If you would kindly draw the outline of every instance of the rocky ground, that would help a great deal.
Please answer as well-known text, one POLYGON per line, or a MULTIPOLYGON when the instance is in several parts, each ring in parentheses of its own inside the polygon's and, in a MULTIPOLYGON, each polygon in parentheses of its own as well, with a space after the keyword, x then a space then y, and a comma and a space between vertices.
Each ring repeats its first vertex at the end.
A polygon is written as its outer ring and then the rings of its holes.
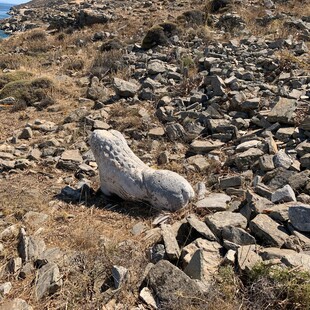
POLYGON ((14 34, 0 43, 0 210, 0 252, 1 258, 0 309, 308 309, 310 305, 310 78, 309 71, 310 7, 308 1, 223 1, 130 1, 60 1, 35 1, 11 9, 11 17, 3 22, 1 28, 14 34), (196 198, 189 206, 175 213, 161 212, 144 203, 123 201, 116 197, 106 197, 100 192, 97 165, 88 143, 89 134, 96 129, 115 129, 122 132, 131 148, 143 162, 157 169, 169 169, 183 175, 195 189, 196 198))

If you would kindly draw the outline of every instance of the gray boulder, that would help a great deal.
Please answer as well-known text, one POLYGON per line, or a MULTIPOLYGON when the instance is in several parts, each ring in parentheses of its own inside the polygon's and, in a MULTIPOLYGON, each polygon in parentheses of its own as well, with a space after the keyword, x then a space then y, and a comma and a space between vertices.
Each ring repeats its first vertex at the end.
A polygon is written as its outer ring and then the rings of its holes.
POLYGON ((37 300, 39 300, 44 297, 50 295, 54 294, 56 291, 60 289, 62 285, 62 281, 59 270, 58 266, 54 263, 47 263, 47 264, 40 268, 38 271, 37 278, 36 276, 35 291, 37 300))
POLYGON ((151 268, 146 278, 149 287, 155 294, 158 300, 158 304, 163 308, 170 308, 167 306, 175 305, 179 303, 180 296, 186 296, 190 299, 188 301, 191 305, 191 299, 194 301, 197 297, 201 296, 201 292, 200 288, 196 282, 188 277, 185 273, 175 266, 170 263, 171 262, 164 260, 160 260, 155 266, 151 268))
POLYGON ((255 237, 263 242, 268 245, 273 246, 281 247, 289 236, 285 231, 283 227, 282 227, 268 216, 264 214, 259 214, 250 222, 249 226, 251 231, 255 237))
POLYGON ((288 215, 291 222, 294 227, 298 230, 304 232, 310 232, 310 205, 305 205, 299 204, 301 205, 297 205, 289 207, 288 211, 288 215))
POLYGON ((290 185, 285 185, 284 187, 277 190, 273 193, 271 197, 271 201, 274 203, 281 202, 281 203, 286 202, 296 201, 296 197, 294 192, 290 185))
POLYGON ((139 85, 138 85, 134 83, 123 80, 118 78, 114 78, 114 84, 113 84, 115 91, 118 96, 126 98, 133 97, 135 96, 139 89, 139 85))

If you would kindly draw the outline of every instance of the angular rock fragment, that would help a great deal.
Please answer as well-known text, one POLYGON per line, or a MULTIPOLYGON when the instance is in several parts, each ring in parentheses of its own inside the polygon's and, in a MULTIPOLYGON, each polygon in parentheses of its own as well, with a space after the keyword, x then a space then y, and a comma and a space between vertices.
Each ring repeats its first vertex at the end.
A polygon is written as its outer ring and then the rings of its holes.
POLYGON ((275 106, 270 112, 267 117, 268 121, 273 122, 271 123, 278 122, 284 124, 288 124, 290 125, 295 123, 295 119, 296 115, 295 111, 297 107, 296 102, 296 101, 291 99, 287 99, 282 97, 275 106))
POLYGON ((78 169, 78 167, 83 161, 83 159, 79 151, 80 150, 67 150, 65 151, 64 151, 57 165, 57 169, 58 168, 65 170, 73 171, 78 169))
POLYGON ((259 214, 250 222, 249 226, 252 233, 257 239, 268 245, 273 246, 281 247, 289 236, 285 231, 283 227, 281 227, 278 223, 274 221, 268 216, 263 214, 259 214))
POLYGON ((154 293, 159 303, 159 306, 163 306, 169 304, 176 304, 181 296, 188 296, 190 302, 192 298, 194 302, 194 300, 202 294, 200 288, 196 282, 188 277, 185 273, 175 266, 165 260, 160 260, 155 266, 151 268, 146 278, 147 280, 148 286, 154 293))
POLYGON ((304 232, 310 232, 310 205, 301 205, 303 204, 297 205, 297 204, 288 208, 288 216, 293 226, 298 230, 304 232))
POLYGON ((184 271, 190 278, 199 280, 206 283, 209 283, 213 276, 217 271, 219 265, 221 261, 221 257, 218 248, 214 247, 213 251, 207 251, 203 249, 199 249, 195 251, 184 271))
POLYGON ((219 185, 221 189, 226 189, 230 187, 237 187, 241 186, 243 182, 243 178, 240 176, 233 176, 231 177, 225 177, 220 179, 220 181, 219 185))
POLYGON ((235 213, 228 211, 224 211, 222 212, 218 212, 210 216, 208 216, 205 220, 207 224, 215 235, 219 238, 223 237, 222 236, 222 229, 226 226, 230 226, 239 227, 245 229, 247 225, 247 220, 244 216, 239 213, 235 213))
POLYGON ((162 234, 165 246, 166 253, 168 258, 171 260, 177 260, 179 257, 181 253, 180 249, 175 236, 172 229, 170 225, 164 224, 161 226, 162 230, 162 234))
POLYGON ((202 208, 208 210, 217 212, 218 211, 223 211, 227 210, 227 204, 231 201, 231 197, 225 194, 221 193, 211 193, 205 198, 197 202, 196 205, 197 208, 202 208))
POLYGON ((113 275, 115 289, 119 289, 125 280, 126 276, 128 272, 128 271, 125 267, 119 266, 113 266, 112 271, 112 277, 113 275))
POLYGON ((255 244, 256 242, 255 238, 247 232, 244 229, 232 226, 225 226, 222 230, 222 236, 224 240, 227 240, 234 243, 238 245, 246 245, 255 244))
POLYGON ((217 240, 216 239, 216 238, 212 232, 206 224, 198 219, 194 214, 192 214, 187 217, 187 220, 190 225, 194 229, 201 235, 208 240, 213 241, 217 240))
POLYGON ((62 287, 62 279, 59 270, 58 266, 54 263, 47 263, 47 264, 40 268, 37 275, 35 285, 35 289, 36 299, 39 300, 44 297, 53 294, 62 287))
POLYGON ((239 248, 238 247, 237 254, 238 265, 240 269, 241 270, 247 272, 251 271, 253 267, 261 262, 262 262, 262 258, 254 251, 255 247, 256 246, 250 245, 246 245, 239 248))
POLYGON ((271 197, 271 201, 274 203, 281 202, 281 203, 286 202, 296 201, 296 197, 294 192, 290 185, 285 185, 284 187, 279 189, 273 193, 271 197))
POLYGON ((144 287, 141 291, 139 295, 142 300, 148 305, 155 309, 157 309, 157 304, 155 298, 154 298, 150 289, 146 287, 144 287))
POLYGON ((237 154, 235 159, 235 163, 238 169, 242 171, 245 171, 252 168, 253 164, 260 158, 260 156, 264 155, 264 152, 260 150, 255 148, 252 148, 242 153, 237 154))
POLYGON ((138 92, 139 88, 139 86, 135 84, 118 78, 114 78, 114 87, 117 95, 118 95, 125 98, 134 97, 137 92, 138 92))

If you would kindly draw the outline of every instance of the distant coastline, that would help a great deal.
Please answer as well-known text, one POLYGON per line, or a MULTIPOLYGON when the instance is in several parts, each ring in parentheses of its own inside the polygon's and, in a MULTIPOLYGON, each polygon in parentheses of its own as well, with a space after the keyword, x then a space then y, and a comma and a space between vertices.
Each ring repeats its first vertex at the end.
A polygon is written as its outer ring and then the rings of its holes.
MULTIPOLYGON (((4 19, 9 17, 10 15, 7 14, 12 6, 16 5, 17 4, 1 3, 0 4, 0 20, 4 19)), ((4 32, 5 31, 0 30, 0 38, 5 38, 9 36, 10 35, 4 32)))

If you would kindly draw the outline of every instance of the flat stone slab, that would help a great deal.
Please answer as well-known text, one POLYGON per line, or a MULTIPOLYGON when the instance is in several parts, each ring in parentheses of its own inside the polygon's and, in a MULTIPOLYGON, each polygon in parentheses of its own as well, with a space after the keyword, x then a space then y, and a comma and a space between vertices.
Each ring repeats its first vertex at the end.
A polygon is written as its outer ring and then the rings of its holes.
POLYGON ((301 205, 290 206, 288 209, 288 215, 289 219, 294 227, 298 230, 304 232, 310 232, 310 205, 306 205, 299 204, 301 205))
POLYGON ((289 249, 281 249, 273 247, 269 247, 271 248, 265 248, 259 251, 260 256, 265 260, 277 259, 281 259, 287 255, 295 254, 297 253, 293 250, 289 249))
POLYGON ((224 211, 222 212, 218 212, 212 215, 208 216, 205 220, 207 224, 212 231, 217 237, 221 238, 222 236, 222 229, 226 226, 230 226, 239 227, 245 229, 247 225, 247 220, 244 216, 239 213, 235 213, 228 211, 224 211))
POLYGON ((220 179, 219 185, 221 189, 226 189, 232 187, 239 187, 241 186, 243 182, 243 178, 240 176, 232 176, 228 177, 225 177, 220 179))
POLYGON ((190 146, 190 151, 197 154, 204 154, 208 153, 213 150, 219 148, 225 144, 223 142, 210 140, 206 141, 198 140, 193 141, 190 146))
POLYGON ((249 226, 253 235, 263 242, 267 244, 268 245, 280 247, 284 244, 286 240, 289 236, 288 234, 284 232, 284 228, 282 227, 268 216, 264 214, 259 214, 250 222, 249 226))
POLYGON ((225 211, 227 208, 227 203, 231 201, 231 197, 223 193, 213 193, 209 195, 205 198, 201 200, 200 200, 195 204, 197 208, 203 208, 212 211, 225 211))
POLYGON ((297 268, 310 272, 310 255, 305 254, 301 253, 296 253, 292 254, 286 254, 281 260, 284 264, 290 267, 297 268))
POLYGON ((83 159, 79 151, 80 150, 67 150, 63 152, 61 156, 61 160, 66 161, 70 161, 80 163, 84 160, 83 159))

